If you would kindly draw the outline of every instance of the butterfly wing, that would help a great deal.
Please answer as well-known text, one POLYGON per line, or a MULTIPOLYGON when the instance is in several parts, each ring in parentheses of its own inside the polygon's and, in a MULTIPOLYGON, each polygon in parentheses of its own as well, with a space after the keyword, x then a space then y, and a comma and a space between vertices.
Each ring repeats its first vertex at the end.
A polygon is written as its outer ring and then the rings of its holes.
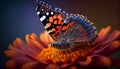
POLYGON ((80 45, 91 43, 94 41, 97 35, 97 33, 96 28, 92 22, 91 22, 85 17, 81 15, 77 15, 73 14, 70 16, 65 20, 63 25, 62 26, 59 36, 59 38, 65 38, 70 40, 71 46, 80 45))
POLYGON ((44 2, 40 1, 39 1, 37 2, 36 3, 36 7, 37 15, 39 16, 40 20, 44 26, 45 28, 54 40, 57 40, 58 39, 58 35, 62 26, 63 22, 63 21, 66 17, 68 14, 64 11, 59 8, 52 9, 51 6, 44 2))

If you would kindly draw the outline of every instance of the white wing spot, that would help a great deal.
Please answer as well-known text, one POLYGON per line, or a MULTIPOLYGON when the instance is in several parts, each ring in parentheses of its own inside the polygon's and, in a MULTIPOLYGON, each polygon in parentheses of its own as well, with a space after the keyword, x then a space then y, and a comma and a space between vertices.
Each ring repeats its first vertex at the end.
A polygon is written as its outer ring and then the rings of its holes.
POLYGON ((41 13, 38 11, 37 14, 38 15, 41 13))
POLYGON ((44 11, 44 9, 40 9, 43 11, 44 11))
POLYGON ((44 19, 45 21, 46 16, 43 15, 40 19, 41 23, 44 19))
POLYGON ((37 5, 36 8, 36 12, 38 8, 38 7, 37 5))
POLYGON ((51 16, 52 15, 55 13, 51 12, 51 16))
POLYGON ((49 15, 48 11, 47 13, 46 11, 46 15, 49 15))

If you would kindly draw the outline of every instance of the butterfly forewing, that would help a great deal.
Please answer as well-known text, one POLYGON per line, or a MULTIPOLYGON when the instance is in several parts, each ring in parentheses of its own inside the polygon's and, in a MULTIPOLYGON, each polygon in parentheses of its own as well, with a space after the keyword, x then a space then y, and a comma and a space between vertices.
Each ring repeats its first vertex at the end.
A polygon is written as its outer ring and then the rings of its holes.
POLYGON ((63 19, 64 20, 66 16, 65 17, 66 13, 59 8, 52 9, 51 6, 41 1, 38 1, 36 4, 36 9, 38 17, 39 15, 40 20, 44 26, 45 28, 54 40, 57 40, 58 39, 58 35, 60 31, 61 27, 63 23, 63 19))

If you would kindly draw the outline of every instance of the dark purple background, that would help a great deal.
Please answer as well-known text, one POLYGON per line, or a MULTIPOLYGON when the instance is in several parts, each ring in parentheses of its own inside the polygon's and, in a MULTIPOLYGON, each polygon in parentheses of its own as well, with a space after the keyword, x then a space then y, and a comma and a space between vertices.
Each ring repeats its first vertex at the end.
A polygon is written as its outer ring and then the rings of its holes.
MULTIPOLYGON (((39 33, 45 29, 40 25, 39 19, 37 15, 36 14, 35 8, 34 6, 35 0, 0 0, 0 69, 5 69, 5 63, 8 58, 4 55, 4 50, 7 50, 9 44, 13 44, 11 43, 18 37, 22 38, 24 40, 25 35, 27 34, 36 33, 37 35, 41 34, 39 33)), ((71 13, 77 13, 82 14, 88 17, 91 21, 95 23, 95 24, 99 31, 102 27, 105 27, 109 25, 111 25, 113 30, 118 29, 120 30, 120 1, 118 0, 42 0, 49 4, 50 4, 54 7, 59 7, 66 11, 66 12, 71 13)), ((117 54, 113 56, 117 57, 116 58, 120 57, 118 54, 120 53, 117 54)))

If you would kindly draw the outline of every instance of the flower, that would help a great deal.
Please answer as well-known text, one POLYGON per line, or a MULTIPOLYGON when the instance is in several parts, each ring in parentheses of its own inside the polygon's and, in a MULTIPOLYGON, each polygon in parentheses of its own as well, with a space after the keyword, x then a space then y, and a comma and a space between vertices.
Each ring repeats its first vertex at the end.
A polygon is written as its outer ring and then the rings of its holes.
POLYGON ((109 56, 116 52, 120 50, 120 31, 115 31, 111 33, 111 35, 109 35, 110 33, 111 27, 109 26, 106 28, 101 29, 99 33, 98 32, 98 37, 95 42, 92 46, 85 46, 78 48, 73 49, 68 52, 50 47, 50 43, 54 42, 52 38, 50 37, 46 31, 41 34, 39 39, 36 34, 32 33, 34 34, 29 35, 27 34, 25 38, 26 42, 25 44, 20 38, 16 38, 16 39, 13 43, 13 45, 9 45, 8 50, 5 51, 6 56, 10 57, 12 59, 8 61, 7 61, 6 65, 8 68, 21 69, 97 69, 103 67, 111 66, 120 67, 120 60, 111 57, 109 56))

